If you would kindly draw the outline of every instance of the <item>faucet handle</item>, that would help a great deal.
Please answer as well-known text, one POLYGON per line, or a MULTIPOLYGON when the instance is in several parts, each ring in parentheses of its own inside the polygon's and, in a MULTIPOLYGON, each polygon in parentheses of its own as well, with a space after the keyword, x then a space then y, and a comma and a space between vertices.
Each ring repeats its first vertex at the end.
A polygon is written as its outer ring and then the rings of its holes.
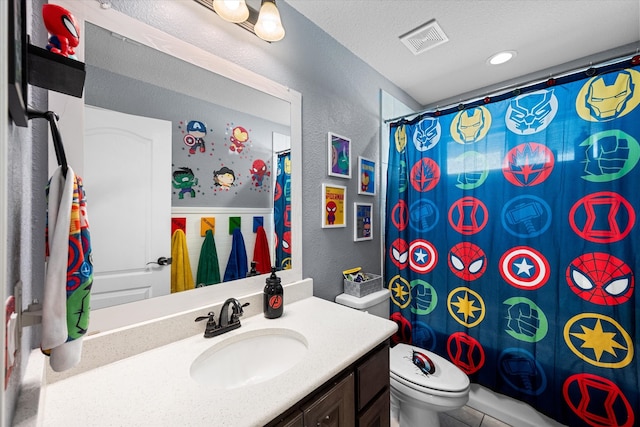
POLYGON ((244 314, 243 309, 245 307, 251 304, 248 301, 247 303, 240 305, 234 305, 232 308, 231 322, 233 323, 234 322, 239 321, 239 317, 240 317, 244 314))
POLYGON ((215 330, 218 329, 215 319, 215 314, 212 310, 207 316, 200 316, 195 319, 196 322, 200 321, 207 320, 204 335, 205 338, 209 338, 215 336, 214 333, 215 330))
POLYGON ((212 321, 215 325, 215 314, 212 310, 211 312, 209 312, 207 316, 200 316, 195 319, 196 322, 206 320, 212 321))

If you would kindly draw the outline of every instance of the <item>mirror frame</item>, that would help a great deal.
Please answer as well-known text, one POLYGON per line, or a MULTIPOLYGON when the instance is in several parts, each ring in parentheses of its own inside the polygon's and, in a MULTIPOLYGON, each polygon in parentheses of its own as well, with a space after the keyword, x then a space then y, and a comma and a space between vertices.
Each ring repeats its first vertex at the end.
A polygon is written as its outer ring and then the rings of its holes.
MULTIPOLYGON (((203 68, 237 82, 290 103, 291 115, 290 127, 292 170, 291 176, 292 214, 291 230, 292 234, 292 269, 277 272, 283 284, 291 283, 302 279, 302 158, 302 124, 302 97, 300 93, 209 52, 188 43, 125 14, 112 9, 102 9, 98 1, 55 0, 55 3, 72 11, 83 35, 85 21, 115 32, 137 42, 203 68)), ((264 285, 264 275, 262 275, 195 289, 190 291, 166 295, 92 311, 88 335, 107 331, 210 306, 230 297, 240 298, 257 293, 262 293, 264 285)), ((59 128, 67 147, 82 147, 84 123, 84 97, 76 98, 49 90, 49 109, 60 115, 59 128)), ((84 171, 84 153, 80 149, 66 150, 68 162, 80 177, 84 171)), ((49 149, 49 170, 53 171, 58 166, 53 153, 49 149)), ((75 55, 84 62, 84 45, 82 39, 75 55)))

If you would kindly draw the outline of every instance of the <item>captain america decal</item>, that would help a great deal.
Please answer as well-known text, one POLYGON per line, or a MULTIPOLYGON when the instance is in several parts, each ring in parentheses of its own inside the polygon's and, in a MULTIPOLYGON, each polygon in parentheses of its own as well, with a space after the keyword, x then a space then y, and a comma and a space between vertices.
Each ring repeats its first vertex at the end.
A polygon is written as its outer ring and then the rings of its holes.
POLYGON ((499 263, 500 267, 500 272, 504 280, 511 285, 517 288, 525 290, 534 290, 543 286, 548 280, 550 276, 550 268, 547 259, 538 251, 530 247, 524 246, 519 246, 506 251, 502 256, 499 263))

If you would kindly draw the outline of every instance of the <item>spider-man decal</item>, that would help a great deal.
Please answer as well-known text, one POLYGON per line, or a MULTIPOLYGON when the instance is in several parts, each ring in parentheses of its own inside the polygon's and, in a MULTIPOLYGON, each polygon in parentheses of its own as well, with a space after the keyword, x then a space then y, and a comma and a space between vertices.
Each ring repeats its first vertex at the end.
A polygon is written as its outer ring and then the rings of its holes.
POLYGON ((448 264, 450 269, 455 275, 463 280, 468 281, 476 280, 485 273, 487 265, 487 260, 486 255, 482 249, 473 243, 467 242, 462 242, 457 244, 449 251, 448 264))
POLYGON ((566 270, 566 280, 572 291, 585 300, 600 305, 619 305, 629 300, 633 293, 635 284, 633 273, 628 265, 621 260, 609 254, 596 252, 584 254, 573 260, 566 270))

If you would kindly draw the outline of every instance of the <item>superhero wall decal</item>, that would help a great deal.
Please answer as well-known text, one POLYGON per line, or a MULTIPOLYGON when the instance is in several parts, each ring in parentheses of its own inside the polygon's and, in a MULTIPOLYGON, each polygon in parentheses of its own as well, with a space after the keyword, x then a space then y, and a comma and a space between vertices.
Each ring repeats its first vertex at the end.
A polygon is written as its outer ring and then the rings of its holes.
POLYGON ((189 206, 262 207, 271 205, 272 193, 272 176, 271 129, 256 118, 255 123, 247 122, 241 125, 231 122, 222 122, 216 117, 205 117, 204 115, 186 120, 179 120, 174 130, 172 184, 173 190, 172 198, 174 206, 189 206))

